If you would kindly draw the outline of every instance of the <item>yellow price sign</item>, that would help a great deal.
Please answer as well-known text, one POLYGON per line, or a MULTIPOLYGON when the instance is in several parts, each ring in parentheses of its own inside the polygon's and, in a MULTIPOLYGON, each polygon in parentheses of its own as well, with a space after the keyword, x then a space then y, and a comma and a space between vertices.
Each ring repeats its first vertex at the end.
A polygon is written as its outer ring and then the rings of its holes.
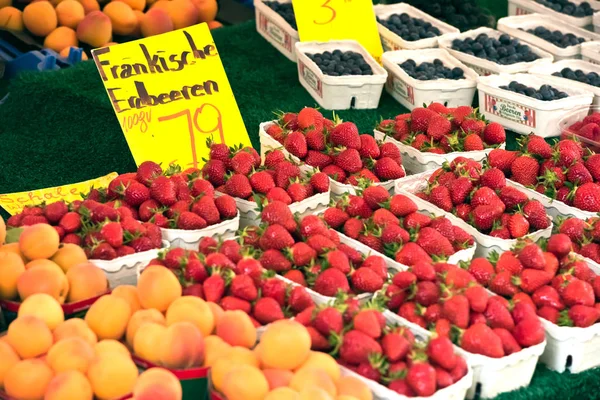
POLYGON ((302 41, 356 40, 364 46, 375 59, 380 60, 383 50, 377 26, 376 17, 373 8, 372 0, 293 0, 293 6, 300 39, 302 41))
POLYGON ((39 205, 44 202, 48 204, 62 200, 68 203, 73 201, 82 199, 81 194, 86 194, 93 188, 106 188, 112 180, 119 175, 115 172, 110 173, 110 174, 83 182, 58 186, 50 188, 40 189, 8 194, 0 194, 0 206, 7 211, 11 216, 21 212, 27 206, 39 205))
POLYGON ((93 50, 93 57, 127 141, 129 147, 137 165, 149 160, 165 164, 176 163, 184 167, 201 167, 203 158, 207 158, 209 151, 206 145, 206 139, 211 136, 216 143, 252 145, 247 132, 208 25, 204 23, 176 31, 131 42, 93 50))

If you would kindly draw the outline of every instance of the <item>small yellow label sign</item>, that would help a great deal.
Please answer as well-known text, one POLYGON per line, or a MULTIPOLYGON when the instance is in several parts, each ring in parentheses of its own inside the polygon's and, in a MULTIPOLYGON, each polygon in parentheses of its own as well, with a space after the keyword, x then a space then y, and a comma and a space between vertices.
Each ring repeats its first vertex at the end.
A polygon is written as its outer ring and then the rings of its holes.
POLYGON ((64 185, 55 187, 8 194, 0 194, 0 206, 7 211, 11 216, 19 213, 27 206, 39 205, 43 202, 48 203, 53 203, 62 200, 68 203, 77 200, 81 200, 81 193, 87 194, 92 188, 106 188, 111 181, 119 175, 115 171, 105 176, 78 183, 64 185))
POLYGON ((293 0, 293 6, 300 39, 302 41, 356 40, 369 51, 374 58, 379 61, 383 52, 375 15, 373 8, 372 0, 293 0))
POLYGON ((252 146, 216 47, 207 24, 203 23, 176 31, 131 42, 93 50, 92 54, 132 154, 137 165, 150 160, 167 165, 175 162, 185 168, 202 166, 202 157, 207 158, 209 151, 206 145, 206 139, 211 136, 214 142, 231 145, 241 143, 246 146, 252 146))

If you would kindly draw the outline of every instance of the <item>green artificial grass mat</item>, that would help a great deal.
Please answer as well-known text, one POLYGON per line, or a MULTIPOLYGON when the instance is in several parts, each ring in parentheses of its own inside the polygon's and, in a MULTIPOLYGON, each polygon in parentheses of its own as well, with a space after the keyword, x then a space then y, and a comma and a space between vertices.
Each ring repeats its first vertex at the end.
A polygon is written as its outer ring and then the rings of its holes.
MULTIPOLYGON (((123 173, 135 170, 135 165, 94 64, 90 62, 84 62, 71 68, 54 72, 24 74, 12 81, 8 89, 10 96, 0 108, 0 193, 16 192, 83 181, 115 171, 123 173)), ((316 101, 299 85, 296 65, 288 60, 257 34, 254 21, 240 25, 216 30, 213 34, 253 145, 259 149, 258 127, 261 122, 272 119, 276 110, 297 111, 305 106, 314 106, 316 101)), ((499 400, 600 399, 600 370, 591 370, 578 374, 559 374, 539 365, 530 386, 498 397, 499 400)), ((378 109, 342 111, 338 113, 341 118, 356 122, 361 132, 370 132, 381 117, 391 117, 406 110, 384 92, 378 109)), ((514 148, 515 135, 509 134, 508 148, 514 148)), ((332 112, 324 111, 329 117, 332 112)), ((488 0, 490 5, 496 1, 488 0)))

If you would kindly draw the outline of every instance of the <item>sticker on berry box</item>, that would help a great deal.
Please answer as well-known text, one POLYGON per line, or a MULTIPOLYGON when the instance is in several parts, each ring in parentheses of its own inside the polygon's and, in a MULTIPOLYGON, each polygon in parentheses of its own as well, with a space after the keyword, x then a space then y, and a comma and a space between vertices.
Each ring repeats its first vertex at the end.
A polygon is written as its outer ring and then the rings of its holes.
POLYGON ((385 37, 381 37, 383 46, 384 52, 399 50, 403 49, 392 40, 388 38, 385 37))
POLYGON ((513 102, 486 94, 485 97, 485 111, 517 123, 534 128, 536 127, 536 111, 516 102, 513 102))
POLYGON ((319 97, 323 97, 322 90, 322 81, 308 68, 306 66, 302 61, 298 61, 299 70, 301 75, 311 88, 312 88, 318 93, 319 97))
POLYGON ((259 11, 259 27, 261 31, 262 31, 278 43, 283 47, 292 53, 292 39, 290 35, 286 32, 278 25, 270 19, 264 14, 259 11))
POLYGON ((515 11, 515 15, 527 15, 531 14, 531 12, 523 8, 517 6, 515 11))
POLYGON ((386 84, 388 91, 393 92, 404 98, 412 104, 414 105, 414 88, 403 81, 399 79, 395 76, 389 73, 386 84))

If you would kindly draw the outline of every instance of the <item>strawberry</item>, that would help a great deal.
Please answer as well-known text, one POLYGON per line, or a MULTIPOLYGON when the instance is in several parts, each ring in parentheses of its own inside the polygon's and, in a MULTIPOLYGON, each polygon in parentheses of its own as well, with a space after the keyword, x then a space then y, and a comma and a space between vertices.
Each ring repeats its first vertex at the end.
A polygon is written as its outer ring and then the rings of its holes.
POLYGON ((430 225, 432 219, 430 216, 417 212, 407 215, 404 219, 404 229, 417 229, 427 227, 430 225))
POLYGON ((546 261, 543 250, 535 243, 531 243, 526 245, 518 252, 518 258, 522 265, 526 268, 531 268, 539 270, 543 270, 545 266, 546 261))
POLYGON ((278 302, 281 307, 285 307, 285 301, 286 297, 287 287, 286 283, 279 279, 275 278, 270 278, 263 281, 261 286, 262 296, 265 297, 269 297, 274 299, 278 302))
POLYGON ((311 349, 317 351, 322 351, 329 350, 331 347, 327 338, 319 333, 315 328, 311 326, 307 326, 306 328, 311 338, 311 349))
POLYGON ((129 246, 124 245, 114 250, 116 250, 117 257, 123 257, 128 255, 135 254, 135 249, 129 246))
POLYGON ((484 315, 487 320, 487 324, 492 328, 503 328, 512 331, 515 325, 515 323, 509 311, 501 302, 497 301, 489 301, 486 309, 484 315))
POLYGON ((307 156, 308 149, 306 139, 303 133, 298 131, 294 131, 287 135, 284 141, 284 146, 287 151, 291 154, 301 159, 307 156))
POLYGON ((425 108, 419 107, 415 107, 411 112, 411 132, 427 132, 430 120, 438 115, 433 112, 425 108))
POLYGON ((478 134, 474 133, 471 133, 465 137, 463 145, 465 151, 480 151, 484 149, 484 144, 481 138, 478 134))
POLYGON ((525 236, 529 231, 530 224, 522 213, 518 213, 511 216, 508 222, 508 228, 510 232, 512 238, 520 238, 525 236))
POLYGON ((274 299, 268 297, 264 297, 257 300, 252 309, 252 314, 257 321, 263 325, 266 325, 273 322, 284 319, 285 316, 279 303, 274 299))
POLYGON ((600 309, 593 307, 589 307, 581 305, 575 305, 568 310, 568 316, 574 326, 584 328, 594 325, 600 318, 600 309))
POLYGON ((521 288, 524 292, 529 293, 534 293, 538 289, 543 286, 549 283, 552 279, 552 275, 548 274, 546 271, 542 271, 533 269, 525 269, 521 274, 519 278, 516 279, 515 284, 521 288))
POLYGON ((506 140, 506 135, 504 127, 500 124, 496 122, 492 122, 485 127, 483 134, 483 139, 486 144, 491 145, 504 143, 506 140))
POLYGON ((523 320, 516 325, 512 333, 518 344, 523 347, 528 347, 536 345, 544 341, 545 339, 545 332, 543 327, 539 319, 535 318, 530 318, 523 320))
POLYGON ((61 228, 63 228, 66 234, 73 233, 78 231, 82 228, 81 218, 79 214, 75 212, 68 212, 61 218, 58 224, 61 228))
POLYGON ((321 234, 311 235, 307 240, 306 243, 315 250, 318 254, 322 254, 332 249, 336 249, 336 244, 332 240, 325 236, 321 234))
POLYGON ((139 165, 136 175, 136 180, 140 183, 146 186, 150 186, 151 183, 154 179, 163 174, 163 171, 160 165, 154 162, 150 161, 146 161, 139 165))
POLYGON ((61 219, 69 210, 65 202, 63 201, 59 201, 54 203, 51 203, 45 206, 43 211, 46 218, 51 224, 57 224, 61 219))
POLYGON ((307 131, 306 135, 306 140, 308 149, 317 151, 321 151, 325 150, 326 146, 326 141, 325 136, 322 130, 315 129, 307 131))
POLYGON ((565 304, 569 307, 576 305, 582 305, 590 307, 594 305, 595 298, 593 286, 589 283, 578 279, 572 279, 565 287, 561 294, 563 300, 565 304))
POLYGON ((123 230, 120 223, 116 222, 110 222, 102 226, 100 233, 103 239, 110 245, 115 248, 117 248, 123 245, 123 230))
POLYGON ((499 295, 509 297, 513 295, 518 292, 518 288, 512 281, 512 276, 511 272, 507 271, 503 271, 496 274, 492 279, 489 286, 490 290, 499 295))
POLYGON ((313 288, 316 292, 329 297, 334 297, 340 290, 344 293, 348 293, 350 289, 346 275, 339 270, 331 268, 332 269, 326 269, 316 277, 313 288))
POLYGON ((293 246, 295 242, 293 238, 287 230, 282 226, 278 224, 270 225, 264 230, 259 242, 260 247, 264 250, 274 249, 279 250, 289 247, 293 246))
POLYGON ((443 186, 436 186, 431 189, 429 196, 429 201, 436 206, 447 212, 451 211, 453 207, 453 203, 450 191, 447 187, 443 186))
POLYGON ((254 161, 254 157, 248 152, 241 150, 234 154, 230 161, 230 166, 234 173, 245 175, 249 175, 253 169, 254 161))
POLYGON ((572 249, 572 244, 571 240, 567 234, 561 233, 552 235, 548 240, 547 245, 547 251, 553 253, 557 258, 561 259, 570 253, 572 249))
POLYGON ((593 177, 594 181, 599 181, 600 179, 600 154, 592 154, 587 158, 585 162, 585 166, 593 177))
POLYGON ((421 261, 430 262, 432 261, 430 256, 417 244, 412 242, 408 242, 395 254, 395 260, 400 263, 409 266, 421 261))
POLYGON ((493 331, 500 339, 502 343, 503 350, 505 355, 509 355, 521 351, 521 346, 517 342, 511 333, 507 329, 499 328, 494 328, 493 331))
POLYGON ((472 210, 472 216, 474 225, 478 230, 482 231, 486 231, 491 229, 495 221, 499 219, 502 212, 496 206, 490 205, 479 205, 472 210))
POLYGON ((106 260, 111 260, 117 257, 117 254, 114 248, 109 244, 105 242, 102 242, 91 248, 91 259, 106 260))
POLYGON ((560 140, 554 147, 553 158, 558 162, 560 166, 564 167, 568 167, 582 158, 582 149, 580 145, 571 140, 560 140))
POLYGON ((266 194, 275 187, 275 183, 273 178, 269 172, 265 171, 259 171, 250 175, 249 181, 251 186, 254 191, 259 193, 266 194))
POLYGON ((302 267, 308 265, 316 259, 317 255, 316 251, 305 243, 303 242, 298 242, 293 245, 290 249, 286 249, 286 253, 295 266, 302 267))
POLYGON ((380 208, 382 204, 386 203, 390 198, 390 194, 386 189, 381 186, 369 186, 363 190, 362 195, 365 201, 370 208, 374 210, 380 208))
POLYGON ((458 356, 455 355, 453 345, 449 338, 445 337, 437 337, 430 340, 427 349, 427 355, 431 361, 435 362, 438 365, 448 371, 452 370, 456 365, 458 356))
POLYGON ((481 176, 481 185, 485 186, 495 190, 503 188, 506 186, 506 179, 503 172, 497 168, 490 168, 484 172, 481 176))
POLYGON ((425 227, 420 230, 418 236, 416 243, 424 249, 429 255, 447 257, 451 255, 455 252, 450 241, 433 228, 425 227))
POLYGON ((495 358, 500 358, 505 355, 501 339, 495 334, 493 330, 486 325, 481 323, 476 323, 468 328, 463 334, 461 339, 460 346, 465 350, 471 353, 484 355, 485 356, 495 358))
POLYGON ((418 209, 417 205, 411 199, 404 195, 400 194, 396 194, 390 198, 389 206, 389 210, 398 217, 405 217, 410 214, 416 213, 418 209))
POLYGON ((459 205, 465 202, 466 199, 471 192, 473 188, 472 182, 469 178, 465 177, 458 177, 453 183, 450 187, 450 194, 452 201, 453 205, 459 205))
POLYGON ((475 278, 480 284, 487 286, 490 282, 494 273, 494 268, 492 264, 485 258, 474 258, 469 265, 468 270, 475 278))
POLYGON ((195 202, 192 206, 191 211, 202 217, 208 225, 213 225, 220 222, 220 216, 218 208, 216 206, 213 197, 203 196, 195 202))
MULTIPOLYGON (((334 207, 329 207, 331 208, 326 209, 323 215, 325 222, 334 229, 338 229, 343 226, 349 220, 350 216, 344 211, 338 208, 334 207)), ((362 228, 362 222, 361 224, 361 230, 362 228)))
POLYGON ((353 287, 356 291, 361 292, 373 293, 379 290, 383 287, 384 281, 381 276, 371 269, 362 267, 354 271, 355 272, 351 275, 351 279, 353 287))
MULTIPOLYGON (((323 121, 324 119, 321 113, 315 108, 305 107, 298 113, 296 118, 297 124, 300 129, 307 129, 312 127, 314 129, 321 130, 323 127, 323 121)), ((291 129, 291 126, 285 126, 289 129, 291 129)), ((290 117, 287 117, 289 121, 290 117)))
POLYGON ((452 126, 451 122, 445 117, 440 115, 435 115, 430 118, 427 128, 426 132, 427 136, 433 139, 438 141, 451 132, 452 126))
POLYGON ((370 309, 366 309, 358 312, 353 318, 353 328, 364 333, 370 337, 376 339, 380 337, 382 333, 381 325, 380 325, 379 321, 381 314, 380 312, 375 310, 370 309))
POLYGON ((220 300, 219 304, 221 308, 225 311, 233 311, 238 310, 242 311, 247 314, 251 314, 250 313, 252 309, 252 305, 248 301, 234 297, 230 296, 225 296, 220 300))
POLYGON ((250 276, 246 275, 237 275, 232 279, 229 290, 232 295, 241 299, 249 301, 253 301, 258 297, 258 292, 253 280, 250 276))
POLYGON ((386 142, 380 145, 380 158, 384 157, 388 157, 393 159, 395 161, 400 165, 402 165, 402 157, 399 148, 394 144, 390 142, 386 142))
POLYGON ((156 200, 163 205, 169 206, 173 204, 177 201, 177 192, 175 182, 169 178, 165 176, 160 176, 152 181, 150 188, 150 193, 152 198, 156 200))
POLYGON ((325 307, 318 311, 315 317, 313 324, 318 331, 323 335, 327 337, 333 333, 337 334, 341 333, 344 326, 342 314, 339 310, 333 307, 325 307))
POLYGON ((284 161, 279 163, 276 171, 275 180, 276 185, 284 189, 287 189, 291 179, 300 177, 301 172, 298 166, 293 164, 288 161, 284 161))
POLYGON ((445 301, 442 306, 442 312, 443 316, 447 319, 453 324, 463 329, 467 328, 469 321, 469 304, 468 300, 465 296, 461 295, 454 295, 445 301))
POLYGON ((537 182, 537 177, 539 170, 539 164, 534 158, 527 154, 525 154, 516 158, 512 164, 511 169, 512 179, 521 184, 525 186, 534 186, 537 182))
POLYGON ((342 336, 342 343, 339 351, 340 359, 351 364, 357 365, 368 361, 369 356, 373 354, 382 354, 382 349, 380 344, 375 340, 362 332, 355 330, 350 330, 342 336))
POLYGON ((403 360, 408 354, 411 348, 411 345, 407 339, 399 333, 391 332, 386 334, 385 334, 381 340, 381 345, 383 353, 390 362, 393 363, 403 360))
POLYGON ((585 211, 596 212, 600 212, 600 187, 597 183, 588 182, 576 189, 575 194, 573 201, 573 205, 578 208, 585 211))
POLYGON ((376 159, 380 157, 380 150, 379 146, 377 142, 373 136, 366 134, 362 134, 364 135, 360 135, 361 146, 359 150, 360 150, 360 156, 363 158, 371 158, 376 159))
POLYGON ((320 217, 315 215, 308 215, 301 220, 299 230, 300 234, 304 237, 312 236, 317 234, 326 235, 328 232, 328 228, 320 217))
POLYGON ((313 188, 315 192, 320 193, 324 193, 329 191, 329 178, 325 173, 321 172, 317 172, 310 177, 309 181, 313 188))
POLYGON ((486 125, 484 121, 474 118, 467 118, 463 120, 460 126, 463 132, 476 135, 480 137, 483 133, 486 125))
POLYGON ((176 224, 178 229, 189 230, 194 230, 203 229, 207 226, 207 222, 201 217, 195 213, 187 211, 184 211, 178 216, 176 224))
POLYGON ((145 237, 140 237, 132 240, 129 244, 129 246, 133 248, 137 253, 147 251, 152 249, 156 247, 155 246, 152 240, 148 237, 143 236, 145 237))
POLYGON ((473 312, 480 313, 485 313, 488 303, 488 295, 486 290, 481 286, 477 285, 473 285, 466 289, 464 293, 465 297, 468 299, 470 308, 473 312))
POLYGON ((367 256, 361 266, 362 267, 369 268, 376 272, 382 279, 387 280, 388 275, 387 270, 387 266, 385 261, 382 257, 374 255, 369 255, 371 256, 367 256))
POLYGON ((414 364, 409 368, 406 378, 406 383, 410 386, 417 396, 427 397, 433 395, 436 390, 436 376, 435 369, 427 362, 412 363, 414 364))
POLYGON ((405 172, 401 165, 396 161, 389 157, 382 157, 376 161, 373 170, 377 177, 383 180, 399 179, 405 176, 405 172))
POLYGON ((226 219, 231 219, 236 217, 238 213, 236 203, 234 198, 228 195, 222 195, 214 199, 214 203, 219 213, 221 219, 225 220, 226 219))
POLYGON ((544 207, 540 201, 536 200, 529 200, 525 205, 523 211, 532 228, 535 230, 539 230, 548 228, 550 224, 549 220, 544 207))
POLYGON ((199 259, 190 259, 187 264, 185 268, 185 278, 192 281, 196 283, 203 283, 208 277, 207 271, 204 266, 199 259))
POLYGON ((334 146, 343 146, 350 149, 354 149, 359 150, 361 147, 361 141, 358 129, 356 125, 351 122, 342 122, 334 127, 329 136, 329 140, 331 141, 334 146))
POLYGON ((301 312, 313 305, 314 303, 312 299, 309 294, 304 287, 295 286, 291 291, 288 300, 288 304, 291 309, 296 313, 301 312))

